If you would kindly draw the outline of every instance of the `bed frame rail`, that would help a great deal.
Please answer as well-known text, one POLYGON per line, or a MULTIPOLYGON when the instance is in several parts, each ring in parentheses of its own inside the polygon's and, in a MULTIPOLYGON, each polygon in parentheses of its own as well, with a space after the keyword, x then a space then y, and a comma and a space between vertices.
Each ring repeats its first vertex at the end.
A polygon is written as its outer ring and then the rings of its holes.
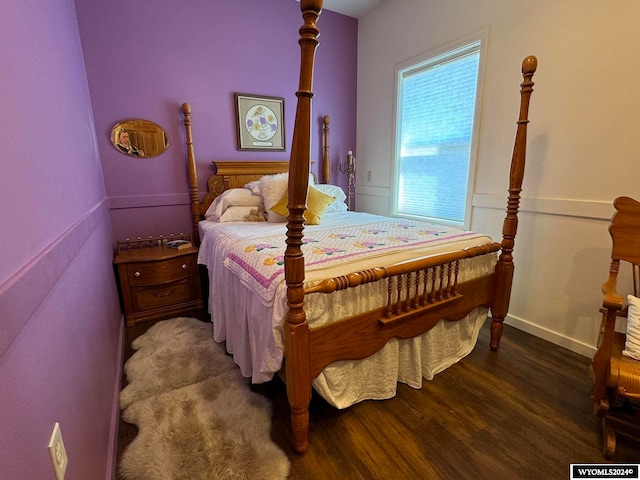
POLYGON ((305 296, 311 294, 328 294, 374 282, 386 281, 387 285, 382 294, 386 296, 384 306, 310 330, 310 351, 309 355, 310 379, 316 378, 326 366, 336 361, 363 359, 377 352, 392 338, 412 338, 427 331, 443 318, 450 321, 459 321, 480 305, 491 307, 495 298, 496 272, 461 283, 458 282, 461 260, 493 254, 502 248, 500 243, 490 243, 453 252, 438 254, 399 263, 386 267, 379 267, 324 280, 305 289, 305 296))
MULTIPOLYGON (((494 242, 487 244, 470 247, 456 251, 430 255, 419 258, 397 263, 386 267, 377 267, 370 269, 324 280, 315 285, 304 288, 305 295, 313 293, 329 293, 385 279, 401 277, 431 270, 433 276, 437 270, 441 272, 437 276, 440 281, 437 291, 432 292, 433 296, 443 297, 445 289, 450 292, 455 289, 453 282, 457 285, 458 262, 463 259, 467 259, 496 252, 501 249, 501 243, 494 242), (443 285, 445 274, 447 278, 447 286, 443 285), (455 278, 452 274, 454 271, 455 264, 455 278)), ((424 275, 422 285, 428 283, 428 279, 424 279, 424 275)), ((421 281, 417 278, 416 283, 421 281)))
MULTIPOLYGON (((458 284, 457 297, 451 301, 442 301, 399 314, 392 322, 384 323, 385 307, 370 311, 342 320, 311 329, 309 336, 308 364, 310 377, 315 378, 331 363, 343 360, 359 360, 370 356, 377 352, 392 338, 406 339, 415 337, 431 329, 441 320, 457 321, 465 317, 478 306, 490 307, 494 298, 496 282, 496 273, 491 274, 458 284)), ((290 361, 288 356, 285 365, 290 361)))

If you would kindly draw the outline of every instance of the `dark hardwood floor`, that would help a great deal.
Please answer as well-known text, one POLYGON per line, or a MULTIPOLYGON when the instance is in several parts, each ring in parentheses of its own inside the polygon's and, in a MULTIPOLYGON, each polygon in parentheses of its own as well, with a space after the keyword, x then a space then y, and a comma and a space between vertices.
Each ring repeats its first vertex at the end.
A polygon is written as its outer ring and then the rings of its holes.
MULTIPOLYGON (((279 379, 252 388, 270 399, 274 405, 272 438, 290 456, 292 480, 379 479, 567 479, 571 463, 640 463, 640 443, 619 436, 616 455, 612 462, 607 462, 599 451, 600 426, 593 413, 589 396, 591 385, 588 375, 589 359, 506 325, 500 352, 494 353, 489 350, 488 321, 476 347, 470 355, 416 390, 400 383, 396 397, 385 401, 366 401, 344 410, 337 410, 314 396, 311 406, 310 446, 307 454, 297 455, 290 446, 289 412, 284 385, 279 379)), ((134 438, 136 428, 121 422, 119 452, 134 438)), ((129 343, 152 324, 144 324, 128 329, 125 359, 131 354, 129 343)))

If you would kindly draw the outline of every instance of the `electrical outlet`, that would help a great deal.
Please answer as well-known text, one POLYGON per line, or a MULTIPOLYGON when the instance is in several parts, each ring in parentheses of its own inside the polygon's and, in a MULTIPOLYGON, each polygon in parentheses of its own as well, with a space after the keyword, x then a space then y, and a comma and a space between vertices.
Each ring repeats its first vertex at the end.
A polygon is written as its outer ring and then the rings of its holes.
POLYGON ((367 172, 367 182, 371 182, 372 180, 372 172, 373 171, 369 170, 367 172))
POLYGON ((64 480, 64 478, 68 462, 68 458, 63 441, 59 423, 56 421, 48 446, 48 448, 57 480, 64 480))

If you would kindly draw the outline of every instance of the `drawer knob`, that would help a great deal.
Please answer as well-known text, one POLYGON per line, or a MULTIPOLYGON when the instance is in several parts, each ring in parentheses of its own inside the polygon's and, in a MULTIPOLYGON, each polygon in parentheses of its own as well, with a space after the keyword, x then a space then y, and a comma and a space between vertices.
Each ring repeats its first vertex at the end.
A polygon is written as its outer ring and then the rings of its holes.
POLYGON ((187 265, 185 264, 183 264, 182 267, 183 270, 186 270, 187 269, 187 265))
POLYGON ((138 271, 137 270, 134 274, 135 277, 140 277, 141 275, 142 274, 138 271))

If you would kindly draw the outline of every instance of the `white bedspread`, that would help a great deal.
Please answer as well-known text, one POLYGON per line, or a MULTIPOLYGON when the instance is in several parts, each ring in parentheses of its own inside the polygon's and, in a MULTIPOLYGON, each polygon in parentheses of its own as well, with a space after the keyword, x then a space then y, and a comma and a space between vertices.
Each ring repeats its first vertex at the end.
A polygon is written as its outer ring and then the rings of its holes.
MULTIPOLYGON (((276 268, 261 277, 270 279, 268 290, 257 286, 255 278, 247 274, 255 268, 241 252, 252 246, 269 247, 269 254, 275 258, 283 256, 286 224, 236 222, 224 223, 201 221, 200 225, 201 243, 198 262, 207 266, 210 284, 209 311, 212 315, 214 340, 226 343, 227 351, 232 354, 243 375, 252 378, 253 383, 262 383, 271 379, 282 367, 283 351, 282 328, 286 314, 286 288, 281 269, 276 268)), ((330 403, 338 408, 344 408, 365 399, 385 399, 394 396, 398 381, 420 389, 423 378, 429 379, 468 354, 474 347, 480 329, 486 318, 487 310, 481 307, 459 322, 440 322, 426 334, 409 340, 392 340, 379 352, 365 360, 336 362, 328 366, 313 383, 315 389, 330 403)), ((308 283, 377 266, 387 265, 418 256, 487 243, 492 239, 481 234, 425 223, 396 219, 394 224, 387 217, 354 212, 325 213, 321 225, 304 227, 305 239, 322 239, 332 232, 351 232, 356 225, 360 230, 375 225, 378 236, 383 230, 379 225, 386 224, 384 247, 372 248, 368 256, 345 248, 331 262, 328 256, 307 268, 306 279, 308 283), (402 238, 391 228, 401 228, 411 223, 414 232, 425 232, 410 245, 409 236, 402 238)), ((384 286, 379 283, 361 286, 357 296, 347 290, 328 295, 317 294, 305 296, 305 307, 309 324, 313 327, 379 306, 371 303, 369 293, 384 286)), ((495 255, 466 260, 460 281, 491 271, 495 263, 495 255)), ((311 242, 307 242, 303 248, 306 261, 310 256, 311 242)))

